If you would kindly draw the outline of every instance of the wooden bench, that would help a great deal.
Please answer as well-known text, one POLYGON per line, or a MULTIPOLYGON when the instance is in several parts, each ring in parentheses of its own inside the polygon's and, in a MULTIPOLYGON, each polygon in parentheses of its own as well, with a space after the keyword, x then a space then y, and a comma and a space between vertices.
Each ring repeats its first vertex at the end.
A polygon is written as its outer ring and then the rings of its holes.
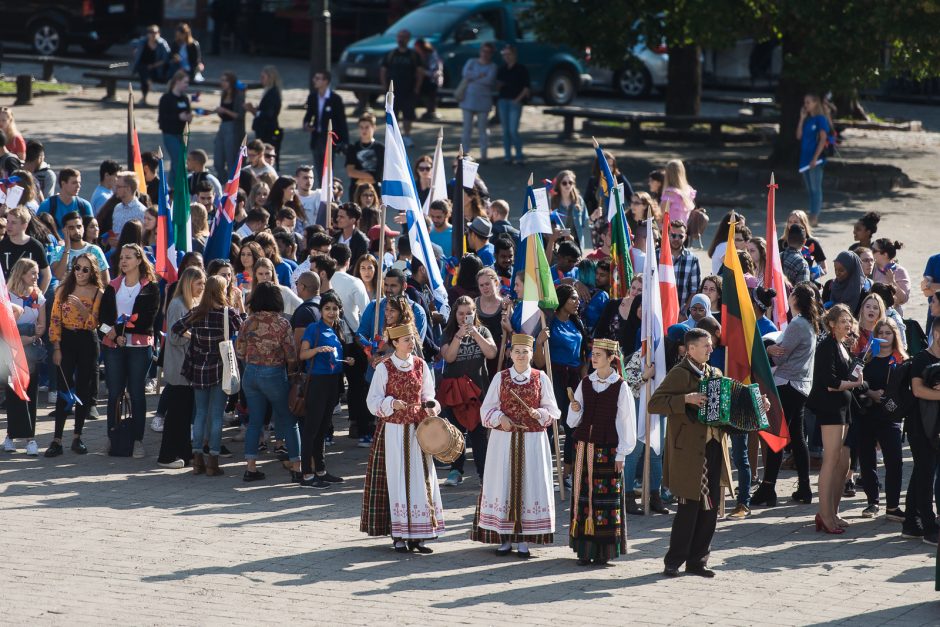
MULTIPOLYGON (((753 116, 699 116, 669 115, 653 113, 634 112, 566 106, 543 109, 543 113, 547 115, 563 117, 564 123, 563 131, 560 137, 564 142, 575 138, 574 122, 577 117, 587 120, 626 123, 630 125, 625 144, 632 146, 644 146, 642 124, 655 123, 688 127, 695 124, 708 124, 710 128, 706 144, 712 147, 723 147, 722 126, 746 127, 757 123, 753 116)), ((768 117, 759 119, 761 124, 779 123, 779 118, 768 117)))
MULTIPOLYGON (((97 80, 106 88, 106 95, 102 100, 111 101, 116 100, 117 82, 130 83, 137 81, 139 77, 129 73, 117 73, 100 71, 84 72, 83 77, 97 80)), ((208 87, 218 89, 222 88, 218 80, 205 80, 203 81, 191 84, 192 88, 208 87)), ((241 81, 245 86, 246 90, 260 89, 263 85, 258 81, 241 81)))
POLYGON ((751 109, 755 117, 761 117, 765 111, 776 111, 778 106, 774 98, 770 97, 738 97, 711 95, 702 95, 702 101, 703 101, 747 107, 751 109))
POLYGON ((89 69, 101 71, 113 70, 128 67, 128 61, 101 61, 53 56, 13 53, 11 54, 3 54, 3 60, 24 63, 36 63, 42 65, 42 79, 46 81, 54 80, 54 66, 65 66, 89 69))

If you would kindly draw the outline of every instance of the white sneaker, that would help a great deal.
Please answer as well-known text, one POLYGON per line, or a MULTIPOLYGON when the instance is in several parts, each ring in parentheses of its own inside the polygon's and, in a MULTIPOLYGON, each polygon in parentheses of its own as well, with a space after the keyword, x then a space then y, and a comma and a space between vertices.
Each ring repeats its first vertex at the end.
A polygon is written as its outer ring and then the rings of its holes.
POLYGON ((135 441, 133 451, 133 457, 139 459, 144 458, 146 454, 143 445, 141 441, 135 441))
POLYGON ((177 459, 173 461, 166 463, 162 462, 158 462, 158 466, 163 468, 174 469, 180 469, 185 467, 185 462, 181 459, 177 459))
POLYGON ((157 414, 152 418, 150 427, 152 431, 160 433, 164 431, 164 416, 157 414))
POLYGON ((38 392, 44 392, 42 393, 48 392, 48 385, 40 385, 36 388, 38 392))
POLYGON ((47 400, 48 404, 52 405, 56 404, 58 396, 57 395, 57 391, 53 390, 48 392, 47 400))
POLYGON ((4 441, 3 445, 3 449, 5 453, 16 453, 16 447, 12 439, 8 435, 4 441))
POLYGON ((27 444, 26 449, 26 455, 31 456, 37 457, 39 453, 39 448, 37 442, 34 440, 30 440, 27 444))
POLYGON ((157 390, 157 383, 156 379, 149 379, 145 386, 145 394, 155 394, 157 390))

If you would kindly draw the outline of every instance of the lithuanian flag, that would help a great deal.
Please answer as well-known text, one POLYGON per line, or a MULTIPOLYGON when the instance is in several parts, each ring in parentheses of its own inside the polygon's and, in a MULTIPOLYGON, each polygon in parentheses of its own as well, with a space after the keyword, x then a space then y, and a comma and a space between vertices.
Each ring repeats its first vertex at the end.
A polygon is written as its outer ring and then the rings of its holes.
POLYGON ((630 246, 630 240, 623 202, 621 195, 622 191, 609 167, 606 157, 601 147, 595 140, 595 150, 600 173, 599 182, 599 187, 602 191, 602 197, 606 202, 608 208, 607 217, 611 231, 611 261, 610 295, 612 299, 623 298, 629 290, 629 285, 633 278, 633 270, 629 252, 630 246))
POLYGON ((729 231, 727 247, 721 272, 722 278, 722 319, 721 344, 726 347, 725 376, 738 380, 746 384, 757 383, 762 393, 770 399, 771 407, 768 413, 769 429, 759 433, 775 453, 781 451, 789 441, 789 433, 771 370, 770 362, 757 325, 757 319, 734 243, 735 223, 731 222, 729 231))

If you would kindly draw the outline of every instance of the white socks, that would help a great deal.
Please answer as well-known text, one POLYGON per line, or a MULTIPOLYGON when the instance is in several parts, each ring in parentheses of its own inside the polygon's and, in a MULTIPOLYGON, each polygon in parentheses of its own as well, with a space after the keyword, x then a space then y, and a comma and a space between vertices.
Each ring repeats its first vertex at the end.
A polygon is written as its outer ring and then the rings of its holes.
POLYGON ((503 551, 507 551, 511 550, 511 542, 505 542, 500 545, 500 546, 498 550, 503 551))
POLYGON ((527 553, 528 551, 528 547, 527 543, 521 541, 518 545, 517 551, 520 553, 527 553))

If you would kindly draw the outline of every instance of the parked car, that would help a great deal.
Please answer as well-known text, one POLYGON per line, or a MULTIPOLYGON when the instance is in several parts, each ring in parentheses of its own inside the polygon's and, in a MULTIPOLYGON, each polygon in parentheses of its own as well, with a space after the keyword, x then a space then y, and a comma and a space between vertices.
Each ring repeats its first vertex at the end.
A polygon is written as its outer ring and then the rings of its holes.
POLYGON ((382 34, 366 38, 351 45, 344 50, 334 72, 340 83, 379 84, 382 59, 396 46, 396 34, 403 29, 409 30, 413 38, 425 38, 435 47, 444 64, 444 89, 454 89, 460 81, 462 69, 467 60, 478 56, 481 43, 492 42, 498 46, 512 44, 517 48, 519 60, 529 71, 533 92, 550 104, 569 104, 576 96, 578 91, 591 83, 591 77, 585 69, 583 59, 569 48, 539 41, 527 15, 531 2, 503 2, 496 0, 444 0, 425 5, 406 15, 391 26, 382 34))
POLYGON ((608 86, 621 96, 628 98, 637 98, 649 95, 653 89, 664 90, 668 82, 668 51, 664 42, 653 49, 648 48, 645 38, 641 36, 638 42, 628 53, 624 62, 619 68, 611 69, 592 65, 589 69, 592 79, 592 86, 608 86))
POLYGON ((0 38, 7 42, 13 41, 29 44, 36 53, 43 55, 56 55, 64 52, 70 44, 79 44, 89 53, 101 53, 113 44, 131 39, 136 27, 137 0, 17 0, 17 2, 3 2, 3 17, 0 21, 0 38))

